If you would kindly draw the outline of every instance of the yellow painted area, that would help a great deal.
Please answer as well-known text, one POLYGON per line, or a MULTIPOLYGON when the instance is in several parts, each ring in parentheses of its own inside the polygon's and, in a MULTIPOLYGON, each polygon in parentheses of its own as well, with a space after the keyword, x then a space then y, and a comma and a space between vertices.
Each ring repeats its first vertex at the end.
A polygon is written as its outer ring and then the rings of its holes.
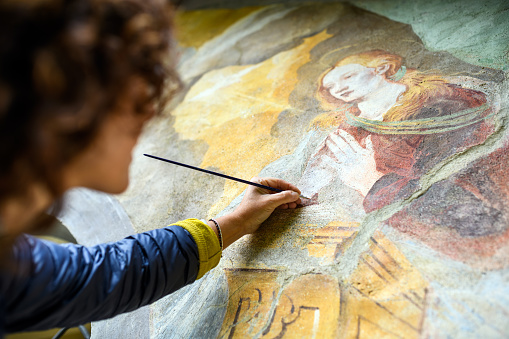
POLYGON ((280 272, 273 270, 261 270, 236 269, 225 271, 228 281, 229 291, 229 302, 219 338, 251 338, 255 337, 272 338, 333 338, 337 336, 340 313, 340 293, 338 281, 331 276, 320 274, 307 274, 298 277, 283 287, 277 282, 280 272))
MULTIPOLYGON (((277 121, 279 115, 283 110, 291 108, 288 99, 298 80, 297 72, 300 67, 309 61, 309 52, 318 43, 331 36, 324 31, 304 40, 302 44, 293 49, 278 54, 256 65, 232 66, 208 72, 190 89, 183 101, 172 113, 175 117, 174 129, 185 139, 206 141, 209 147, 200 166, 215 168, 226 174, 246 179, 256 176, 264 167, 278 158, 286 154, 287 150, 280 150, 275 148, 277 140, 270 135, 271 128, 277 121)), ((245 185, 225 181, 224 196, 208 211, 211 216, 222 210, 245 189, 245 185)))
POLYGON ((428 283, 395 246, 378 232, 371 240, 370 249, 362 255, 356 271, 350 276, 348 283, 350 291, 343 320, 345 322, 343 338, 394 338, 398 337, 409 338, 418 338, 421 331, 422 323, 425 314, 426 298, 428 283))
POLYGON ((336 112, 332 110, 332 112, 323 113, 314 118, 309 125, 309 129, 320 129, 325 130, 333 128, 336 128, 342 124, 346 119, 345 114, 340 112, 336 112))
POLYGON ((234 269, 232 270, 225 270, 228 282, 229 296, 229 300, 226 314, 218 338, 240 338, 251 337, 265 326, 270 320, 270 311, 272 304, 280 289, 280 285, 277 281, 278 272, 273 270, 256 270, 234 269))
POLYGON ((233 24, 252 13, 260 9, 262 7, 247 7, 239 9, 213 9, 189 11, 177 11, 175 17, 174 21, 176 29, 176 36, 177 40, 181 46, 199 48, 206 42, 223 33, 229 27, 233 24))
MULTIPOLYGON (((240 338, 251 337, 278 338, 419 338, 425 313, 428 283, 397 248, 382 234, 378 232, 370 239, 370 248, 361 255, 358 266, 351 276, 340 285, 336 278, 326 274, 305 274, 295 277, 282 279, 285 268, 277 267, 249 268, 243 266, 242 260, 236 263, 237 268, 224 270, 228 280, 229 300, 226 314, 219 337, 240 338)), ((357 233, 359 224, 354 222, 334 221, 324 227, 316 228, 311 225, 301 225, 293 230, 299 238, 312 237, 307 246, 309 256, 324 258, 324 264, 333 265, 335 258, 350 246, 357 233)), ((288 234, 283 239, 291 238, 288 234)))
POLYGON ((270 328, 266 329, 264 333, 266 338, 336 338, 338 331, 340 313, 340 293, 338 281, 330 276, 323 274, 307 274, 299 277, 292 281, 284 290, 278 302, 277 307, 270 328))
POLYGON ((330 263, 334 261, 336 256, 342 253, 350 246, 352 241, 357 234, 359 223, 355 222, 333 221, 324 227, 315 229, 306 229, 304 232, 310 235, 312 239, 307 245, 308 253, 310 256, 322 258, 324 262, 330 263))

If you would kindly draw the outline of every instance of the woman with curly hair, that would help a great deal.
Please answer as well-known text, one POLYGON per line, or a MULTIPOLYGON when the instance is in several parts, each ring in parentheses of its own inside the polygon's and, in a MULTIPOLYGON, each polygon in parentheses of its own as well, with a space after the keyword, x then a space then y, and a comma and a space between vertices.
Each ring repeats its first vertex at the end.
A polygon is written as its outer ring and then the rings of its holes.
POLYGON ((56 209, 65 190, 79 186, 115 194, 127 189, 131 152, 147 120, 157 113, 178 87, 178 77, 172 69, 170 42, 172 9, 159 0, 110 0, 26 1, 3 1, 0 6, 0 177, 0 338, 4 333, 72 326, 113 316, 146 305, 200 278, 219 262, 222 250, 245 234, 254 232, 275 208, 295 208, 299 200, 299 189, 281 180, 270 178, 255 180, 286 191, 276 194, 258 189, 249 188, 241 205, 233 212, 207 223, 194 219, 177 222, 171 226, 132 236, 121 241, 92 247, 53 244, 24 234, 49 224, 45 212, 50 208, 56 209))

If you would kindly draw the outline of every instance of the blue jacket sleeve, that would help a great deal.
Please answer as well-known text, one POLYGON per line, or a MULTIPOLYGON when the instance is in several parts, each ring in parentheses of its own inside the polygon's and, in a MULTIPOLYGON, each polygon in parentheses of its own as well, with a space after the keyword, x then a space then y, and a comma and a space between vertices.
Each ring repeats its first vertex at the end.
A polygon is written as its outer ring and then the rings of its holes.
POLYGON ((186 285, 195 281, 199 268, 199 257, 197 245, 187 230, 177 226, 171 226, 165 228, 135 235, 120 241, 91 247, 69 244, 61 245, 55 244, 29 236, 21 236, 12 249, 10 256, 5 262, 9 263, 9 267, 2 267, 0 281, 1 303, 5 311, 3 328, 8 332, 38 330, 59 327, 68 327, 111 317, 151 303, 168 294, 186 285))

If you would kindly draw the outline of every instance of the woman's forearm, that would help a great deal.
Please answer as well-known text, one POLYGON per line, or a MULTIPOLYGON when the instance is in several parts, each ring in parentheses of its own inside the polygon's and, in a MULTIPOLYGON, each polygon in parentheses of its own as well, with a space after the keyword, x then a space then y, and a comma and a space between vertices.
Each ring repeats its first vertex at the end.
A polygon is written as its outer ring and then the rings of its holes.
MULTIPOLYGON (((222 244, 224 249, 226 248, 246 234, 242 225, 242 221, 237 219, 233 214, 227 214, 229 215, 222 216, 215 219, 219 226, 221 231, 222 244)), ((212 229, 216 234, 219 239, 219 231, 213 221, 210 220, 206 222, 212 229)))

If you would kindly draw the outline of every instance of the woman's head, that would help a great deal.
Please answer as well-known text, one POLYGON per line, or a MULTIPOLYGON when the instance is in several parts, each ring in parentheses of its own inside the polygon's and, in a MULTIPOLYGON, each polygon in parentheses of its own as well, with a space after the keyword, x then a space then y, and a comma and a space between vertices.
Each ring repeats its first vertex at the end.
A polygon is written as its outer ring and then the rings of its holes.
POLYGON ((328 96, 347 103, 355 103, 363 100, 372 93, 377 92, 382 86, 383 81, 385 81, 384 68, 371 68, 363 66, 359 64, 354 63, 335 67, 325 74, 321 82, 321 86, 328 96))
POLYGON ((334 66, 323 73, 319 80, 317 95, 324 108, 332 110, 343 107, 347 104, 357 103, 368 95, 378 90, 382 81, 403 84, 407 89, 403 95, 401 105, 396 105, 384 115, 384 121, 394 121, 410 119, 417 114, 424 101, 434 92, 445 92, 451 90, 446 86, 446 82, 441 76, 418 71, 419 70, 404 67, 403 60, 401 56, 380 50, 371 50, 346 57, 337 62, 334 66))
POLYGON ((13 195, 23 195, 31 182, 36 181, 46 186, 54 196, 60 195, 65 188, 62 179, 62 170, 90 149, 95 147, 94 142, 114 116, 133 113, 130 119, 141 124, 149 116, 153 114, 154 104, 162 97, 163 88, 172 88, 171 83, 179 82, 167 60, 171 31, 170 8, 161 1, 153 0, 65 0, 19 1, 5 1, 0 4, 0 155, 2 159, 0 167, 0 204, 13 195))
POLYGON ((320 80, 318 92, 322 99, 333 104, 357 102, 370 93, 375 92, 380 86, 381 82, 386 81, 392 76, 398 72, 402 65, 402 57, 378 50, 374 50, 349 56, 341 60, 323 74, 320 80))
POLYGON ((346 57, 335 64, 334 67, 340 67, 345 65, 354 64, 358 64, 368 68, 379 69, 384 69, 383 75, 388 78, 396 74, 403 64, 403 59, 398 55, 392 54, 385 51, 379 50, 374 50, 365 52, 346 57))

